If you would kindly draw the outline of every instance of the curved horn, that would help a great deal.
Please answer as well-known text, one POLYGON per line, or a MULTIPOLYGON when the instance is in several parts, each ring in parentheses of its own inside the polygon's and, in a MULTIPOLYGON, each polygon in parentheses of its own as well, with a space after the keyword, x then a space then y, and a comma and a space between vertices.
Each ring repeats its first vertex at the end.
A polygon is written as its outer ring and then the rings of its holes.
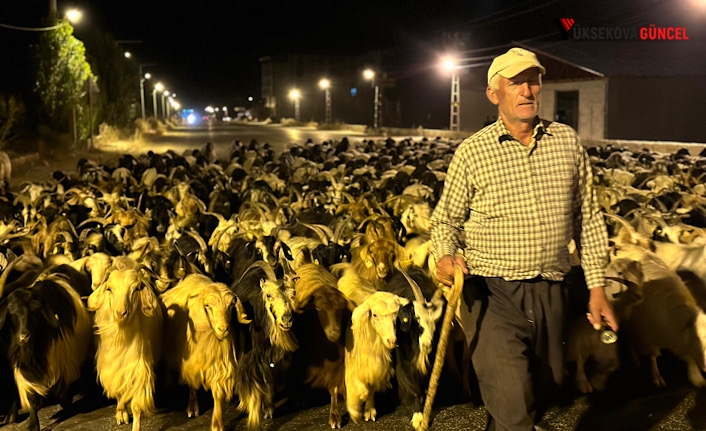
POLYGON ((412 279, 406 271, 401 265, 397 265, 399 270, 404 276, 407 280, 411 287, 415 297, 415 301, 421 304, 424 304, 426 300, 419 286, 414 279, 412 279))
POLYGON ((267 279, 273 281, 277 279, 273 269, 268 264, 261 260, 252 263, 243 273, 243 274, 239 280, 240 283, 246 274, 252 269, 257 268, 261 268, 265 272, 267 279))
POLYGON ((240 323, 244 324, 248 324, 252 323, 252 320, 247 318, 247 313, 243 304, 239 297, 236 294, 235 307, 237 314, 237 319, 240 323))

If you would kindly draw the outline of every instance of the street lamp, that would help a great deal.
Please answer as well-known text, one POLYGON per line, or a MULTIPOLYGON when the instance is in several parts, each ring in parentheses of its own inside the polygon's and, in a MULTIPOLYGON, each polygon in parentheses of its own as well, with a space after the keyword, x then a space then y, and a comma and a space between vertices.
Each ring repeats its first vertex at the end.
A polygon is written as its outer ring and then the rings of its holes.
POLYGON ((164 90, 164 85, 160 82, 159 82, 155 84, 154 89, 152 93, 153 101, 153 113, 156 120, 158 118, 157 109, 157 104, 156 93, 164 90))
POLYGON ((371 69, 366 69, 363 73, 364 79, 371 81, 374 88, 374 95, 375 93, 374 102, 374 120, 373 127, 376 131, 380 125, 381 128, 381 124, 379 112, 381 108, 381 104, 379 86, 376 80, 376 76, 375 72, 371 69))
POLYGON ((295 105, 295 121, 300 122, 300 104, 301 94, 299 90, 297 89, 292 89, 289 93, 289 98, 293 100, 295 105))
POLYGON ((460 84, 458 70, 459 68, 457 58, 450 56, 448 56, 443 59, 442 65, 445 70, 451 73, 452 80, 451 81, 451 93, 450 116, 450 124, 449 131, 460 131, 460 84))
POLYGON ((74 9, 69 9, 65 14, 66 19, 72 24, 76 24, 80 22, 82 20, 83 14, 81 10, 73 8, 74 9))
POLYGON ((325 78, 319 81, 320 88, 325 90, 325 123, 330 125, 331 121, 331 104, 330 85, 330 81, 325 78))

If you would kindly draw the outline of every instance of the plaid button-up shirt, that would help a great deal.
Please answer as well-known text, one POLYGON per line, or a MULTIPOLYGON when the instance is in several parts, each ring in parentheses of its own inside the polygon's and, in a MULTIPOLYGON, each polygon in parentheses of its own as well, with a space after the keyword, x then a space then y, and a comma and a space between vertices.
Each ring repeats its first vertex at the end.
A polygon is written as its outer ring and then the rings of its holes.
POLYGON ((462 250, 471 274, 515 280, 531 279, 540 276, 549 280, 561 280, 573 264, 568 246, 573 238, 579 250, 588 287, 605 286, 605 268, 609 260, 607 230, 593 185, 593 173, 587 153, 573 128, 561 123, 538 121, 530 145, 526 146, 514 138, 500 119, 464 141, 457 149, 448 169, 444 190, 433 212, 431 222, 431 237, 435 259, 462 250))

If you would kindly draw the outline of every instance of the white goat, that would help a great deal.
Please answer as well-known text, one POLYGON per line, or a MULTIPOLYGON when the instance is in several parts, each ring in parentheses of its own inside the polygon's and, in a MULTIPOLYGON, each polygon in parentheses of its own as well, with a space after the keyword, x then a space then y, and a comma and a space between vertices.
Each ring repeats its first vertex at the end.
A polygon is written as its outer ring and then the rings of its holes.
POLYGON ((168 332, 165 354, 169 367, 174 370, 179 370, 180 382, 187 385, 190 391, 187 413, 188 417, 194 417, 199 415, 197 392, 200 387, 211 391, 214 401, 211 427, 212 431, 223 430, 224 426, 222 417, 224 404, 230 401, 235 393, 236 377, 236 360, 235 343, 230 328, 231 313, 234 305, 238 313, 238 320, 247 324, 241 304, 237 297, 225 284, 215 282, 203 275, 191 274, 160 296, 167 309, 168 332))
POLYGON ((98 346, 96 354, 96 366, 99 380, 107 397, 117 399, 116 418, 117 424, 129 423, 128 409, 132 411, 133 421, 132 431, 140 430, 141 412, 154 413, 154 396, 156 376, 155 367, 161 356, 161 344, 164 314, 163 307, 137 262, 126 256, 115 257, 107 272, 107 278, 88 298, 88 309, 95 312, 94 325, 95 331, 98 336, 98 346))
POLYGON ((358 423, 363 415, 361 411, 361 402, 365 403, 364 417, 366 421, 375 421, 377 412, 374 406, 374 393, 391 388, 391 380, 394 374, 391 352, 396 343, 395 321, 400 307, 408 304, 408 300, 388 292, 375 292, 354 309, 351 320, 352 324, 346 335, 345 370, 346 398, 347 409, 351 419, 354 423, 358 423))

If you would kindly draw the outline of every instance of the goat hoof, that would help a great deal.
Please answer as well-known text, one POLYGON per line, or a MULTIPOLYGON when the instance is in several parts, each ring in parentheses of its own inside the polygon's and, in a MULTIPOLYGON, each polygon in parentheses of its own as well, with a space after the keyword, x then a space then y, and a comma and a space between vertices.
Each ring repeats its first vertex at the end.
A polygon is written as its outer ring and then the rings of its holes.
POLYGON ((587 380, 583 379, 584 380, 578 380, 578 378, 576 384, 579 391, 584 394, 591 393, 593 392, 593 389, 591 385, 587 380))
POLYGON ((117 410, 115 416, 115 420, 116 418, 117 425, 120 425, 129 423, 129 414, 124 410, 117 410))
POLYGON ((412 417, 411 423, 412 427, 416 430, 421 430, 422 428, 423 417, 423 413, 419 412, 415 412, 412 417))
POLYGON ((332 413, 329 419, 329 423, 332 429, 341 428, 341 415, 339 414, 332 413))
POLYGON ((365 421, 373 421, 373 423, 376 419, 376 409, 373 408, 365 412, 365 421))

